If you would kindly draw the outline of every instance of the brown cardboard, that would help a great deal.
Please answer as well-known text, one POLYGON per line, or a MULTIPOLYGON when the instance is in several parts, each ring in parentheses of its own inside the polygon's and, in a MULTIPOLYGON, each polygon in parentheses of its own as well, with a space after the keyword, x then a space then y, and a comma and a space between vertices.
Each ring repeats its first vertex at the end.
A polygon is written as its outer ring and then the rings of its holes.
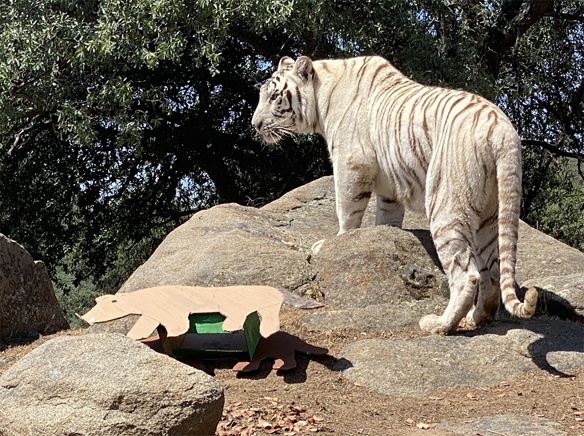
POLYGON ((195 313, 221 313, 226 318, 223 324, 223 330, 232 332, 243 329, 243 325, 247 316, 253 312, 257 312, 261 320, 259 333, 265 338, 280 330, 279 313, 283 300, 282 294, 275 288, 264 286, 196 287, 190 286, 160 286, 114 295, 106 295, 96 298, 96 306, 80 318, 90 324, 108 321, 132 314, 142 315, 128 333, 128 337, 139 340, 148 338, 154 330, 162 326, 169 339, 185 334, 189 327, 189 315, 195 313))

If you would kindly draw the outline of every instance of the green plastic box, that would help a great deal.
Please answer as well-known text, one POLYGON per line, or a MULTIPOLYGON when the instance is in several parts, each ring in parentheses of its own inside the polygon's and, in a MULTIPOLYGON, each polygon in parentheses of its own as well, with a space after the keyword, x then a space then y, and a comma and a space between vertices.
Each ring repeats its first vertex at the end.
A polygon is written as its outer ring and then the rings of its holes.
POLYGON ((245 354, 252 359, 260 339, 260 319, 257 312, 252 312, 246 318, 242 330, 231 332, 222 329, 225 316, 219 313, 198 313, 189 315, 189 328, 181 343, 172 348, 173 353, 177 358, 190 356, 205 357, 231 356, 238 354, 245 354))

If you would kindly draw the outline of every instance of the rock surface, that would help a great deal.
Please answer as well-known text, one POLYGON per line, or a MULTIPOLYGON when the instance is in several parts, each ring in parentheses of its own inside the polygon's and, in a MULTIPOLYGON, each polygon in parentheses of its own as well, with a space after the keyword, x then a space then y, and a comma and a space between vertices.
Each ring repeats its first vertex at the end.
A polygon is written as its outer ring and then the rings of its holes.
MULTIPOLYGON (((140 288, 161 285, 209 285, 256 284, 285 288, 299 295, 324 299, 325 308, 308 313, 300 319, 308 329, 320 331, 347 330, 385 334, 405 329, 415 330, 421 316, 430 313, 441 313, 447 303, 448 289, 431 241, 425 217, 407 213, 403 229, 373 226, 374 216, 371 205, 361 228, 337 237, 338 228, 334 203, 334 189, 332 177, 325 177, 288 193, 279 199, 259 209, 233 205, 222 205, 197 214, 167 237, 149 260, 130 277, 119 292, 131 292, 140 288), (317 255, 309 251, 313 243, 326 239, 317 255)), ((517 281, 540 287, 540 320, 502 320, 475 332, 463 332, 447 337, 425 336, 420 332, 415 337, 357 340, 347 346, 337 358, 342 376, 368 388, 397 397, 421 397, 438 388, 448 386, 477 386, 491 383, 529 371, 543 371, 555 375, 569 374, 572 369, 584 368, 584 324, 567 321, 579 319, 583 296, 581 283, 584 265, 584 253, 569 247, 521 222, 518 252, 517 281), (544 304, 552 296, 562 305, 544 304)))
POLYGON ((54 333, 59 330, 68 328, 68 324, 58 304, 50 278, 43 262, 39 261, 34 261, 32 257, 21 245, 1 234, 0 235, 0 340, 22 336, 54 333))
POLYGON ((97 333, 78 337, 58 337, 47 342, 31 352, 4 373, 0 381, 0 436, 42 435, 97 435, 101 436, 136 435, 213 435, 221 414, 224 400, 222 390, 213 378, 204 373, 154 351, 142 344, 121 335, 97 333))
POLYGON ((260 283, 271 286, 295 289, 301 286, 309 274, 309 266, 306 261, 306 254, 291 247, 285 228, 290 225, 289 221, 280 219, 275 215, 261 212, 256 209, 233 204, 218 206, 198 213, 186 223, 171 232, 147 262, 151 265, 157 265, 155 274, 146 263, 136 271, 121 288, 120 292, 129 292, 142 288, 157 286, 161 284, 194 284, 201 286, 249 285, 260 283))
POLYGON ((584 338, 584 325, 556 320, 528 320, 523 322, 513 321, 502 321, 491 325, 479 331, 451 336, 424 336, 410 339, 396 338, 361 340, 348 345, 342 351, 337 367, 350 380, 366 386, 375 391, 398 397, 421 397, 429 395, 435 388, 461 386, 476 387, 495 384, 531 370, 541 369, 553 374, 564 375, 572 369, 584 367, 584 340, 579 341, 575 338, 584 338))
POLYGON ((443 290, 441 296, 448 297, 448 291, 445 277, 437 265, 438 261, 429 235, 422 231, 407 231, 387 226, 376 226, 352 231, 325 241, 314 262, 314 267, 317 272, 316 278, 321 292, 324 294, 327 304, 341 308, 360 308, 380 304, 423 300, 435 295, 437 290, 443 290))
POLYGON ((524 436, 563 436, 567 433, 558 428, 558 424, 543 417, 538 417, 518 415, 494 415, 461 424, 444 423, 437 427, 447 429, 455 434, 466 435, 487 435, 524 436))
MULTIPOLYGON (((170 233, 147 262, 138 268, 118 292, 130 292, 142 288, 163 285, 224 286, 236 284, 259 284, 285 288, 301 294, 321 291, 326 294, 327 304, 350 308, 404 300, 419 301, 432 295, 446 296, 445 279, 435 254, 425 217, 407 212, 403 230, 387 227, 374 227, 373 200, 361 228, 336 238, 338 227, 335 211, 333 177, 324 177, 288 193, 259 209, 232 204, 222 205, 197 213, 187 222, 170 233), (311 256, 310 247, 320 239, 327 239, 318 255, 311 256)), ((533 279, 582 273, 584 268, 584 254, 520 222, 517 274, 518 283, 533 279)))
POLYGON ((540 294, 544 293, 545 299, 544 304, 548 304, 555 301, 567 306, 583 317, 584 317, 584 264, 582 267, 583 272, 573 274, 540 278, 532 279, 523 283, 523 286, 528 287, 536 286, 539 290, 540 294))

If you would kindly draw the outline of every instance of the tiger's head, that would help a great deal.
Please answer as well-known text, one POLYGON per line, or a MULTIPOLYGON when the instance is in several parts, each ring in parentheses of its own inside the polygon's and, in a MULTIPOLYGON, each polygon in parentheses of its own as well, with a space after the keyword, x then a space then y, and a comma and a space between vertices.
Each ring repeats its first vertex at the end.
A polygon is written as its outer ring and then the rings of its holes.
POLYGON ((298 133, 307 133, 314 132, 316 116, 315 111, 313 82, 314 78, 313 64, 310 58, 302 56, 295 61, 289 57, 284 57, 280 60, 277 71, 273 75, 260 89, 260 99, 252 119, 252 125, 267 143, 276 143, 285 136, 292 136, 298 133))

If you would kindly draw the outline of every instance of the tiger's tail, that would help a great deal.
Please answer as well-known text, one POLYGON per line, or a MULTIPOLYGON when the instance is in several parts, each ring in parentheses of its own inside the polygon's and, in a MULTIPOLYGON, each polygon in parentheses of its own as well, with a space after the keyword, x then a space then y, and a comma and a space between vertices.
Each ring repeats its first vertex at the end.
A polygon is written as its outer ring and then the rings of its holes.
POLYGON ((515 276, 520 207, 522 174, 521 169, 521 141, 513 129, 513 137, 504 137, 502 149, 496 155, 496 168, 498 191, 498 233, 499 255, 500 281, 501 297, 506 310, 513 316, 528 318, 534 314, 537 305, 538 293, 534 287, 527 290, 523 303, 518 299, 515 290, 515 276))

